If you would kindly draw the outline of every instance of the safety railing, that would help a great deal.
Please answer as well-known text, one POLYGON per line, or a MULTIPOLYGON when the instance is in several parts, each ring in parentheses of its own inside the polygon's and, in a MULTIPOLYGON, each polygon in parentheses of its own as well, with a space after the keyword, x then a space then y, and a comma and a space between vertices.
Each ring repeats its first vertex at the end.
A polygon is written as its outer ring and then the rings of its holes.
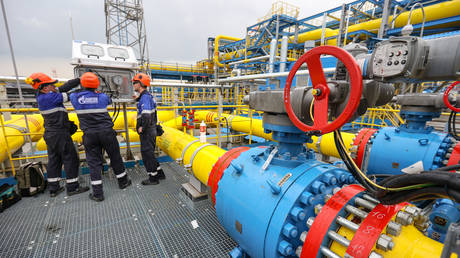
POLYGON ((391 106, 390 104, 387 104, 381 108, 369 108, 365 114, 360 118, 352 122, 352 128, 359 127, 364 127, 377 128, 391 126, 397 127, 401 124, 404 124, 404 121, 399 115, 400 110, 391 106))
MULTIPOLYGON (((191 104, 196 102, 205 103, 217 103, 219 100, 218 91, 219 89, 200 88, 170 87, 161 87, 160 98, 158 98, 158 102, 164 105, 172 105, 178 102, 182 103, 191 104)), ((244 97, 247 93, 244 89, 240 89, 240 91, 237 91, 236 88, 226 88, 222 90, 222 102, 240 105, 244 97)))
POLYGON ((154 62, 149 63, 150 70, 165 71, 180 72, 197 73, 212 74, 213 70, 203 65, 184 64, 176 63, 154 62))

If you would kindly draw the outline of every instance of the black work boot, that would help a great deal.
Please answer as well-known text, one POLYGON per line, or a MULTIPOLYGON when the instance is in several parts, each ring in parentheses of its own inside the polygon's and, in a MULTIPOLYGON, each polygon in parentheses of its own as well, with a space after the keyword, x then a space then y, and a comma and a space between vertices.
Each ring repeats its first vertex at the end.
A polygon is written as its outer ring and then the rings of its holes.
POLYGON ((99 196, 96 196, 92 193, 90 193, 89 196, 90 199, 97 202, 100 202, 104 201, 104 197, 103 195, 99 196))
POLYGON ((149 176, 149 178, 142 181, 141 184, 144 185, 155 185, 159 184, 159 180, 158 175, 154 176, 149 176))
POLYGON ((57 190, 51 191, 50 189, 50 197, 55 197, 60 194, 60 193, 64 191, 64 187, 62 187, 60 186, 57 190))
POLYGON ((161 168, 158 170, 157 171, 158 174, 157 175, 159 180, 163 180, 167 178, 166 177, 163 170, 161 168))
POLYGON ((124 189, 131 185, 132 183, 132 181, 126 176, 127 177, 120 178, 118 181, 119 189, 124 189))
POLYGON ((89 190, 89 187, 85 186, 85 187, 80 186, 74 190, 71 191, 67 190, 67 195, 70 196, 78 194, 85 192, 89 190))

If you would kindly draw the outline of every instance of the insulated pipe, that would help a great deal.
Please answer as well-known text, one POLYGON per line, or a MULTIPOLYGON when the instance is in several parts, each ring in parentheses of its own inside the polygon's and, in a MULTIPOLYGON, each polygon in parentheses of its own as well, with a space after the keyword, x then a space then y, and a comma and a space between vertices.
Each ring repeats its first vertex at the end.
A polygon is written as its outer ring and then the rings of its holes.
MULTIPOLYGON (((150 86, 157 87, 173 87, 192 88, 219 88, 219 90, 222 86, 214 84, 197 84, 181 83, 161 82, 152 82, 151 81, 150 86)), ((232 88, 232 86, 223 86, 226 88, 232 88)))
POLYGON ((278 39, 274 38, 271 40, 270 47, 269 64, 269 73, 273 73, 274 71, 274 67, 275 57, 277 50, 277 40, 278 39))
MULTIPOLYGON (((236 77, 230 77, 225 79, 221 79, 217 82, 220 84, 237 82, 238 81, 243 81, 259 79, 271 78, 280 77, 287 77, 289 74, 289 72, 281 72, 279 73, 271 73, 257 74, 247 75, 236 77)), ((327 68, 323 69, 323 73, 327 74, 335 72, 335 67, 331 68, 327 68)), ((296 76, 301 75, 309 75, 309 70, 299 70, 296 74, 296 76)))
POLYGON ((281 56, 280 63, 280 67, 279 72, 285 72, 286 68, 287 57, 288 45, 288 37, 283 35, 281 43, 280 58, 281 56))
MULTIPOLYGON (((270 55, 264 55, 266 56, 261 56, 253 58, 241 60, 229 63, 227 64, 232 65, 233 65, 245 63, 257 61, 268 59, 270 58, 270 55)), ((280 57, 275 57, 278 58, 280 57)))

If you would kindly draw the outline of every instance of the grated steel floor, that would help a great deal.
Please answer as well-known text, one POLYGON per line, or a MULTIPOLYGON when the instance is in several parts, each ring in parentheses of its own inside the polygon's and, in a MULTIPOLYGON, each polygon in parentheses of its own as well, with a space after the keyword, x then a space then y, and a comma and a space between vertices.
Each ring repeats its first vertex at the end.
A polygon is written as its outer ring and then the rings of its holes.
MULTIPOLYGON (((229 252, 236 244, 219 224, 210 199, 196 203, 191 203, 180 190, 180 185, 188 180, 183 169, 174 163, 161 163, 168 178, 155 186, 144 186, 139 183, 147 177, 143 167, 127 169, 133 185, 123 190, 118 189, 117 182, 112 173, 104 174, 104 185, 105 201, 98 203, 88 200, 88 193, 67 197, 65 192, 54 198, 50 198, 48 192, 37 197, 26 197, 0 214, 0 257, 227 257, 229 252), (194 227, 192 223, 195 219, 199 227, 194 227)), ((84 185, 89 185, 89 176, 81 176, 84 185)))

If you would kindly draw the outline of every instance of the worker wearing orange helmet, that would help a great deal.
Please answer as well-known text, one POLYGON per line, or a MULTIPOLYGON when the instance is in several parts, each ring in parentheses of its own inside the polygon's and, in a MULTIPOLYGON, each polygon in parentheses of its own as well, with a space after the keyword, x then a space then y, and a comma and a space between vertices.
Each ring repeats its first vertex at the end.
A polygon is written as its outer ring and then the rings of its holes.
POLYGON ((135 99, 138 101, 137 108, 137 120, 136 127, 137 131, 140 136, 141 149, 141 153, 144 165, 149 176, 149 178, 142 181, 142 185, 154 185, 159 184, 159 179, 165 179, 165 175, 154 155, 157 132, 157 120, 156 103, 153 97, 146 88, 151 85, 149 76, 143 73, 137 73, 132 80, 134 89, 140 95, 135 99))
POLYGON ((111 103, 111 99, 105 94, 96 91, 100 83, 95 73, 87 72, 81 76, 80 84, 84 88, 80 91, 70 95, 70 100, 75 109, 80 123, 80 127, 84 133, 83 138, 87 162, 90 170, 90 175, 93 192, 89 194, 90 199, 99 202, 104 200, 102 184, 103 158, 103 149, 106 151, 110 159, 110 164, 115 174, 118 181, 119 188, 123 189, 131 185, 131 181, 128 177, 120 152, 119 142, 116 138, 117 134, 113 128, 114 125, 106 107, 111 103))
POLYGON ((65 84, 58 88, 55 87, 56 80, 43 73, 33 73, 26 79, 26 83, 30 84, 33 88, 37 90, 37 99, 38 107, 44 119, 44 125, 45 131, 43 137, 47 145, 48 158, 47 169, 47 178, 51 197, 55 197, 65 189, 60 186, 61 173, 63 164, 66 175, 66 183, 67 193, 69 196, 90 190, 88 187, 81 187, 78 182, 79 168, 79 158, 72 141, 71 136, 77 129, 76 125, 68 119, 67 111, 63 104, 64 102, 68 101, 68 96, 67 92, 79 85, 80 79, 78 78, 67 81, 65 84))

